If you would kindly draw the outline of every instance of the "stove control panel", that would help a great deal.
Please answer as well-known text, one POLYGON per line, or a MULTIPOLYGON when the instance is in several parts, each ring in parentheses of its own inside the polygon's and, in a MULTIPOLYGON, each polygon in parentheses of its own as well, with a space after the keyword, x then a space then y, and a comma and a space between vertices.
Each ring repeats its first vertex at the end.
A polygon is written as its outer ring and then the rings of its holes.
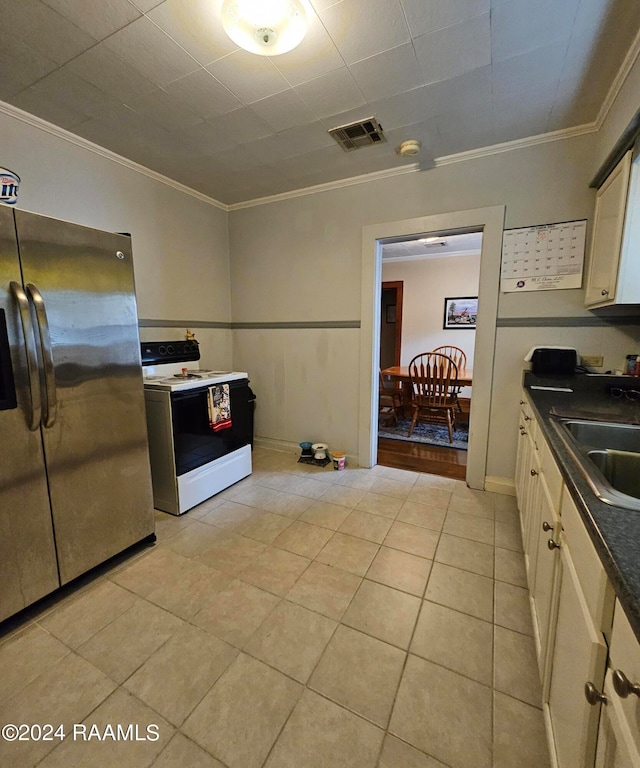
POLYGON ((166 363, 175 363, 196 361, 200 359, 200 352, 197 340, 184 341, 186 340, 174 340, 172 341, 148 342, 141 343, 141 349, 142 365, 154 365, 166 363))

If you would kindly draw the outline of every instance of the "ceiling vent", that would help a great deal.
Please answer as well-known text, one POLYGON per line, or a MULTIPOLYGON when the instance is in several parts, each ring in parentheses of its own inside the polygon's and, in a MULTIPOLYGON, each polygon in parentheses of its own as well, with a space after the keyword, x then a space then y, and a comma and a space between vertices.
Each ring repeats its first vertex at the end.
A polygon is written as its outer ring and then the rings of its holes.
POLYGON ((343 149, 348 152, 367 146, 374 144, 378 144, 386 141, 382 127, 373 116, 364 120, 334 128, 328 131, 343 149))

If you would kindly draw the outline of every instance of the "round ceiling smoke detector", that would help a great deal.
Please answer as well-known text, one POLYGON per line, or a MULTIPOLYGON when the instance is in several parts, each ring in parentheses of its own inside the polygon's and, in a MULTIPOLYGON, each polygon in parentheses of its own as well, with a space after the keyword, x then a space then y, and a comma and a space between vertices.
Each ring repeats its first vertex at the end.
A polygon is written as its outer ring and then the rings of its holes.
POLYGON ((418 140, 409 140, 402 142, 399 148, 399 154, 404 157, 411 157, 416 155, 420 152, 421 146, 421 142, 418 140))
POLYGON ((306 0, 224 0, 221 13, 223 28, 232 41, 245 50, 255 54, 266 56, 275 56, 288 52, 297 46, 306 35, 308 23, 308 9, 306 0))

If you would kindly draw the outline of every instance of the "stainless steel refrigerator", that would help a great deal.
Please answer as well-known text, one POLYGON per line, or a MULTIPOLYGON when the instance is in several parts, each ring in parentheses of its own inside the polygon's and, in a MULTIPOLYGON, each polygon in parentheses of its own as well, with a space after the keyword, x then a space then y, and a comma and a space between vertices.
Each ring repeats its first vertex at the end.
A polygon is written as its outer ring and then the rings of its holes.
POLYGON ((141 540, 154 535, 154 519, 130 238, 0 206, 0 621, 141 540))

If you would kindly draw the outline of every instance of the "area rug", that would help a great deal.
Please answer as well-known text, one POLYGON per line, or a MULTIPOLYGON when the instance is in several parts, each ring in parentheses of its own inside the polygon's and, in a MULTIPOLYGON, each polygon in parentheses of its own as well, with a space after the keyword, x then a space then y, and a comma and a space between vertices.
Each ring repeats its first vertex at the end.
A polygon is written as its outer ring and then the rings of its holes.
POLYGON ((383 438, 448 447, 464 450, 468 450, 468 426, 464 424, 457 424, 453 434, 453 443, 449 442, 448 427, 420 422, 418 422, 410 438, 408 435, 411 418, 402 418, 396 424, 385 426, 379 426, 378 436, 383 438))

